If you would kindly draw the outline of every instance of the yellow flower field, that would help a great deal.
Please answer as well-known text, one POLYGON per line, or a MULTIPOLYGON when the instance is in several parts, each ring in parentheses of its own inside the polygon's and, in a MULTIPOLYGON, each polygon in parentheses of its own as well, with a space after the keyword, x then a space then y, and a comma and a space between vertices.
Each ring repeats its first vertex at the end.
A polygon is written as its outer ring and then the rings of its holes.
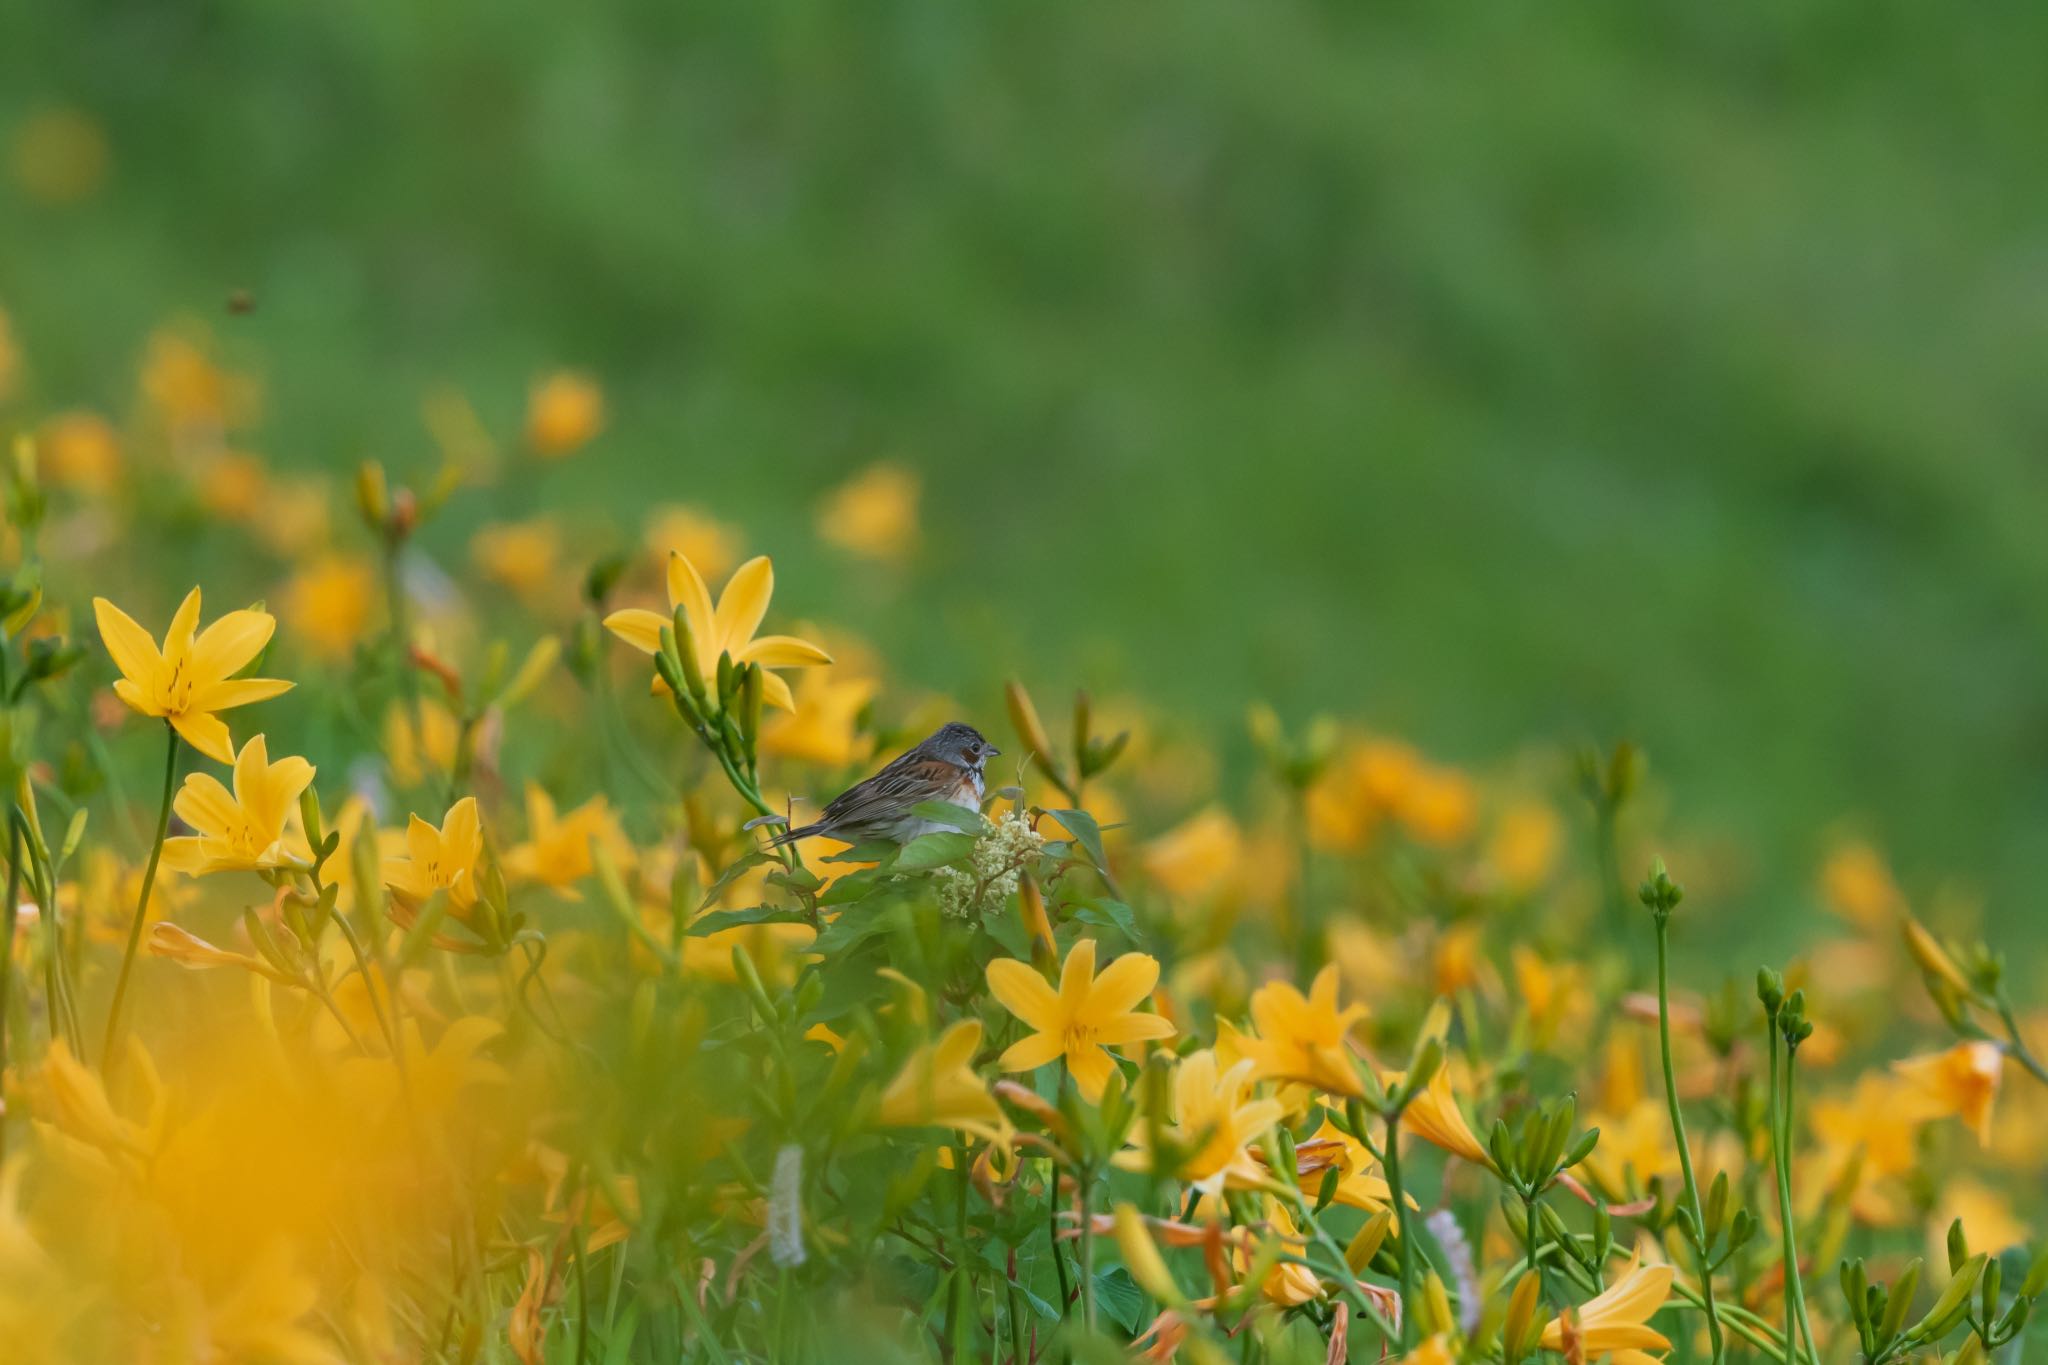
MULTIPOLYGON (((420 458, 328 480, 275 471, 256 453, 253 387, 187 330, 148 345, 131 412, 10 412, 0 656, 0 775, 10 793, 0 999, 0 1363, 843 1362, 1531 1362, 2016 1360, 2047 1277, 2048 988, 2007 976, 1997 948, 1940 933, 1934 900, 1897 884, 1881 849, 1843 838, 1784 903, 1822 909, 1798 958, 1773 964, 1711 956, 1691 926, 1717 913, 1715 868, 1631 746, 1457 767, 1357 716, 1286 717, 1242 699, 1256 771, 1220 778, 1219 744, 1137 694, 1096 699, 1067 660, 995 660, 996 674, 1071 675, 1074 695, 933 696, 861 640, 862 621, 813 619, 809 583, 777 570, 718 509, 675 498, 623 529, 499 497, 542 463, 597 461, 618 422, 597 375, 537 376, 522 428, 492 432, 456 393, 426 403, 420 458), (899 833, 776 839, 843 808, 825 802, 957 719, 987 763, 979 803, 953 766, 878 788, 899 833), (224 567, 193 584, 132 548, 176 535, 224 567), (479 529, 451 553, 433 534, 474 502, 479 529)), ((916 591, 918 476, 884 460, 793 508, 788 528, 916 591)))

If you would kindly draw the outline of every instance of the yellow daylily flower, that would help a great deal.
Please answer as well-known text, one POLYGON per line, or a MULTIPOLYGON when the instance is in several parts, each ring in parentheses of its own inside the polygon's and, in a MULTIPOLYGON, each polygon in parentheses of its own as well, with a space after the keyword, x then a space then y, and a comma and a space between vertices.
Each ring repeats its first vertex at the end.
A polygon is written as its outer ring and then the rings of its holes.
MULTIPOLYGON (((1422 1092, 1411 1100, 1403 1115, 1401 1126, 1443 1150, 1483 1166, 1491 1165, 1491 1159, 1465 1119, 1454 1094, 1448 1067, 1440 1067, 1422 1092)), ((1402 1082, 1404 1073, 1388 1072, 1382 1075, 1382 1082, 1390 1089, 1402 1082)))
POLYGON ((762 754, 795 758, 831 767, 843 767, 865 755, 866 745, 856 745, 858 717, 878 690, 875 680, 810 674, 796 691, 792 712, 774 717, 763 723, 759 746, 762 754))
POLYGON ((818 509, 817 528, 821 537, 858 555, 883 562, 899 562, 916 544, 918 529, 918 506, 922 483, 914 470, 886 461, 869 467, 827 496, 818 509))
POLYGON ((1902 1098, 1907 1107, 1926 1117, 1956 1116, 1978 1136, 1980 1144, 1988 1143, 1993 1106, 2002 1076, 2004 1052, 1997 1044, 1985 1040, 1963 1041, 1940 1053, 1893 1062, 1893 1070, 1905 1084, 1902 1098))
POLYGON ((400 901, 415 909, 438 892, 446 891, 450 910, 459 914, 476 903, 474 867, 484 848, 476 799, 466 796, 451 806, 438 829, 416 814, 411 815, 405 835, 407 855, 383 860, 383 879, 400 901))
POLYGON ((119 699, 141 714, 164 718, 198 751, 225 764, 235 761, 229 731, 215 713, 277 696, 294 685, 289 681, 231 676, 260 654, 276 628, 272 615, 255 609, 229 612, 203 631, 198 630, 202 591, 193 587, 172 618, 161 649, 143 627, 105 598, 94 598, 95 615, 103 641, 122 676, 112 687, 119 699))
POLYGON ((310 864, 312 855, 302 835, 286 828, 300 796, 315 776, 315 768, 302 757, 288 756, 273 763, 268 758, 266 737, 259 734, 246 741, 234 764, 233 794, 209 773, 188 774, 172 808, 197 834, 165 840, 162 852, 163 866, 193 875, 310 864))
POLYGON ((1634 1265, 1597 1297, 1547 1323, 1539 1339, 1543 1350, 1562 1351, 1567 1317, 1572 1319, 1585 1356, 1589 1358, 1627 1351, 1669 1350, 1671 1342, 1646 1324, 1670 1296, 1673 1273, 1670 1265, 1634 1265))
POLYGON ((558 815, 554 802, 538 784, 529 783, 526 792, 530 840, 507 851, 504 860, 505 872, 515 879, 540 882, 575 900, 574 884, 594 871, 593 842, 603 845, 616 868, 629 868, 636 853, 602 795, 594 797, 566 815, 558 815))
MULTIPOLYGON (((762 666, 764 701, 785 711, 795 709, 790 689, 774 669, 831 664, 831 655, 809 641, 786 635, 755 636, 772 598, 774 583, 772 562, 760 555, 742 565, 729 579, 714 608, 709 590, 689 558, 672 550, 668 561, 667 586, 671 608, 684 610, 696 643, 696 665, 707 681, 716 678, 719 656, 730 653, 735 665, 755 663, 762 666)), ((614 611, 603 623, 618 637, 649 655, 659 652, 661 630, 671 624, 671 617, 642 607, 614 611)))
POLYGON ((981 1043, 982 1027, 977 1020, 963 1020, 952 1025, 935 1041, 917 1049, 883 1091, 874 1120, 883 1127, 913 1127, 932 1126, 956 1129, 995 1142, 1005 1141, 1007 1121, 986 1085, 969 1064, 981 1043))
POLYGON ((1057 993, 1030 965, 1013 959, 996 959, 986 969, 989 989, 1009 1011, 1037 1032, 1007 1049, 997 1063, 1004 1071, 1027 1071, 1063 1057, 1080 1090, 1091 1103, 1098 1101, 1115 1065, 1105 1047, 1168 1037, 1176 1031, 1162 1016, 1137 1012, 1135 1007, 1150 995, 1160 974, 1157 959, 1145 954, 1124 954, 1096 975, 1094 940, 1081 939, 1071 948, 1064 963, 1057 993))
POLYGON ((1306 998, 1291 982, 1272 980, 1254 992, 1249 1005, 1258 1036, 1243 1035, 1237 1040, 1241 1055, 1252 1058, 1257 1078, 1300 1082, 1334 1094, 1362 1098, 1365 1092, 1344 1043, 1352 1024, 1367 1013, 1361 1003, 1338 1009, 1338 966, 1329 963, 1318 973, 1306 998))
POLYGON ((1131 1132, 1135 1145, 1113 1158, 1118 1167, 1165 1174, 1211 1194, 1222 1188, 1268 1187, 1273 1179, 1248 1148, 1280 1118, 1284 1108, 1278 1100, 1250 1098, 1253 1062, 1246 1058, 1221 1071, 1213 1048, 1190 1053, 1176 1068, 1173 1081, 1171 1122, 1163 1135, 1173 1148, 1173 1160, 1164 1167, 1150 1145, 1151 1125, 1140 1121, 1131 1132))

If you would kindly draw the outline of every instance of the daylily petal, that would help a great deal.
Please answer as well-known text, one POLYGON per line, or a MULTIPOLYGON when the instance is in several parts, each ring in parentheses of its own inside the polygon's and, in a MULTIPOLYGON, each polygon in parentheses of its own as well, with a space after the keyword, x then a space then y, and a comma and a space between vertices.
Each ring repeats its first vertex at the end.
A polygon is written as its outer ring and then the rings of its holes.
POLYGON ((1099 1102, 1110 1076, 1116 1069, 1115 1063, 1107 1052, 1091 1044, 1083 1048, 1069 1051, 1067 1055, 1068 1067, 1081 1093, 1091 1104, 1099 1102))
POLYGON ((951 1071, 968 1065, 979 1047, 982 1034, 982 1026, 978 1020, 963 1020, 949 1027, 940 1037, 933 1053, 935 1067, 942 1071, 951 1071))
POLYGON ((204 841, 197 837, 174 837, 164 840, 160 857, 161 866, 171 870, 189 874, 197 874, 209 860, 202 846, 204 841))
POLYGON ((166 631, 161 655, 167 663, 176 663, 190 654, 201 608, 201 591, 196 585, 182 601, 166 631))
POLYGON ((123 611, 105 598, 95 597, 92 603, 101 636, 114 663, 126 679, 142 683, 164 669, 163 658, 150 634, 123 611))
POLYGON ((1084 938, 1077 941, 1069 951, 1063 965, 1059 987, 1060 1005, 1063 1017, 1067 1019, 1077 1018, 1082 1014, 1093 986, 1096 949, 1094 940, 1084 938))
POLYGON ((788 683, 774 672, 764 672, 762 680, 764 704, 786 711, 793 712, 796 708, 788 683))
POLYGON ((1107 1045, 1116 1045, 1151 1039, 1160 1039, 1173 1036, 1177 1031, 1172 1022, 1157 1014, 1129 1013, 1098 1025, 1095 1032, 1095 1041, 1107 1045))
POLYGON ((221 711, 266 700, 293 689, 296 684, 288 680, 249 678, 219 681, 195 691, 188 710, 221 711))
POLYGON ((757 662, 765 668, 824 666, 832 663, 832 657, 818 646, 800 638, 784 635, 768 635, 754 639, 735 654, 736 662, 757 662))
POLYGON ((765 615, 773 594, 774 579, 771 561, 765 556, 756 556, 735 571, 723 589, 716 610, 718 647, 723 650, 736 652, 752 638, 765 615))
POLYGON ((673 622, 657 612, 642 608, 628 608, 613 612, 604 619, 603 625, 620 639, 650 655, 659 651, 661 630, 673 622))
POLYGON ((145 688, 126 676, 115 680, 112 686, 115 693, 123 702, 142 714, 154 716, 162 716, 162 710, 151 702, 145 688))
POLYGON ((1143 953, 1127 953, 1113 960, 1094 980, 1085 1008, 1085 1015, 1090 1022, 1099 1024, 1129 1011, 1151 993, 1158 980, 1160 968, 1157 959, 1143 953))
POLYGON ((716 659, 716 621, 710 593, 694 564, 679 551, 671 551, 667 568, 667 589, 671 609, 679 607, 685 609, 690 625, 700 642, 700 656, 704 649, 711 649, 711 658, 716 659))
POLYGON ((1057 1033, 1042 1032, 1023 1039, 1009 1047, 998 1059, 998 1068, 1007 1072, 1029 1071, 1060 1058, 1065 1051, 1063 1041, 1057 1033))
POLYGON ((241 812, 233 797, 223 784, 209 774, 194 773, 187 776, 173 803, 174 812, 188 825, 203 834, 221 837, 239 820, 241 812))
POLYGON ((990 962, 986 974, 989 990, 1010 1012, 1035 1030, 1057 1034, 1061 1026, 1060 998, 1038 972, 1025 963, 1014 959, 1000 958, 990 962))
POLYGON ((451 806, 444 820, 441 836, 443 855, 456 867, 467 870, 481 853, 482 842, 477 802, 474 797, 464 797, 451 806))
POLYGON ((170 722, 182 737, 199 752, 222 763, 233 763, 233 752, 230 734, 225 724, 216 716, 207 712, 185 712, 169 716, 170 722))
POLYGON ((204 681, 217 681, 227 678, 255 658, 272 636, 276 619, 266 612, 244 609, 225 614, 199 634, 192 647, 194 678, 204 681))

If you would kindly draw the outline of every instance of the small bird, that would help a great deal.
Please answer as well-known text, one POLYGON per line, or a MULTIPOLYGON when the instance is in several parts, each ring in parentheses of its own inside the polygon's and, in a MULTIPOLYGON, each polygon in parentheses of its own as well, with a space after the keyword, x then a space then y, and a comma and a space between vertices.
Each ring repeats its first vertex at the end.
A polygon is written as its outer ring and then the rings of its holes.
POLYGON ((826 836, 854 844, 883 841, 901 844, 946 826, 915 814, 912 808, 926 801, 943 801, 978 810, 985 793, 984 763, 1001 752, 971 726, 952 721, 873 775, 830 800, 818 821, 774 836, 770 846, 780 846, 813 836, 826 836))

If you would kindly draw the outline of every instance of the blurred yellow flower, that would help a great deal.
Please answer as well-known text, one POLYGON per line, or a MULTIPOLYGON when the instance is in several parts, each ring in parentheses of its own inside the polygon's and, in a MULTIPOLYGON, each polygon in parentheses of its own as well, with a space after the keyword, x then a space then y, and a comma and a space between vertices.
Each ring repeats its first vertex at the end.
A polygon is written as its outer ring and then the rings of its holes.
POLYGON ((346 658, 368 630, 376 606, 378 585, 375 568, 361 556, 325 552, 303 565, 284 586, 278 609, 292 632, 305 641, 315 654, 330 660, 346 658))
MULTIPOLYGON (((756 636, 772 598, 774 583, 772 564, 765 555, 741 565, 726 585, 714 609, 708 588, 692 563, 680 553, 671 552, 666 582, 671 609, 683 609, 696 642, 696 664, 709 685, 715 685, 719 656, 730 653, 735 664, 758 663, 764 668, 763 695, 766 702, 786 711, 795 709, 788 685, 773 669, 827 665, 832 658, 814 643, 787 635, 756 636)), ((650 655, 659 651, 661 630, 671 625, 672 618, 648 609, 631 608, 613 612, 603 624, 621 639, 650 655)))
POLYGON ((1947 1229, 1956 1219, 1962 1219, 1970 1250, 1996 1256, 2001 1252, 2029 1241, 2029 1227, 2015 1215, 2011 1198, 1970 1177, 1948 1179, 1940 1188, 1940 1195, 1926 1222, 1926 1231, 1930 1257, 1938 1264, 1945 1258, 1947 1229))
POLYGON ((932 1126, 956 1129, 995 1142, 1004 1141, 1006 1120, 994 1097, 969 1064, 980 1045, 982 1029, 978 1020, 964 1020, 951 1025, 936 1041, 917 1048, 882 1093, 876 1111, 876 1122, 882 1127, 913 1127, 932 1126))
POLYGON ((1558 1040, 1567 1023, 1581 1021, 1590 1010, 1592 1000, 1583 966, 1567 962, 1551 963, 1529 945, 1517 943, 1509 950, 1515 986, 1529 1024, 1532 1045, 1547 1049, 1558 1040))
POLYGON ((1977 1135, 1981 1144, 1988 1144, 1993 1107, 2002 1075, 2004 1052, 1998 1044, 1983 1040, 1963 1041, 1940 1053, 1893 1062, 1893 1070, 1905 1084, 1904 1098, 1927 1117, 1956 1117, 1977 1135))
POLYGON ((1338 1009, 1338 966, 1329 963, 1319 971, 1306 998, 1292 983, 1282 980, 1268 982, 1253 993, 1249 1007, 1258 1035, 1239 1038, 1241 1054, 1252 1059, 1256 1078, 1299 1082, 1336 1095, 1362 1098, 1365 1092, 1345 1042, 1352 1026, 1368 1012, 1363 1004, 1338 1009))
POLYGON ((648 518, 643 542, 664 566, 671 551, 682 554, 706 576, 717 577, 727 574, 738 562, 741 549, 741 533, 695 506, 675 504, 657 508, 648 518))
POLYGON ((213 362, 202 343, 203 335, 165 327, 151 335, 140 374, 143 397, 177 436, 210 435, 216 438, 226 429, 240 424, 252 415, 255 404, 254 386, 246 377, 224 370, 213 362))
POLYGON ((1220 890, 1237 877, 1243 852, 1243 838, 1235 821, 1219 806, 1210 806, 1144 846, 1139 856, 1147 875, 1169 893, 1186 900, 1201 900, 1220 890))
POLYGON ((826 496, 819 509, 816 526, 821 537, 855 554, 883 562, 899 562, 914 548, 917 538, 921 481, 915 472, 899 464, 883 462, 868 468, 826 496))
POLYGON ((1598 1112, 1588 1121, 1600 1131, 1599 1143, 1585 1161, 1585 1168, 1604 1193, 1619 1201, 1641 1192, 1653 1176, 1669 1178, 1680 1173, 1680 1163, 1670 1127, 1669 1112, 1663 1100, 1644 1097, 1620 1112, 1598 1112))
MULTIPOLYGON (((1323 1290, 1315 1270, 1292 1261, 1280 1260, 1273 1263, 1260 1283, 1260 1292, 1271 1302, 1283 1307, 1294 1307, 1321 1297, 1323 1290)), ((1277 1240, 1285 1250, 1299 1255, 1306 1242, 1288 1209, 1279 1199, 1269 1196, 1263 1200, 1263 1216, 1271 1230, 1269 1237, 1277 1240)), ((1253 1247, 1240 1243, 1233 1247, 1232 1258, 1240 1276, 1252 1270, 1256 1255, 1253 1247)))
POLYGON ((529 839, 505 853, 505 873, 517 880, 542 883, 572 899, 579 898, 574 885, 594 871, 593 843, 602 846, 617 869, 630 869, 636 853, 602 795, 595 796, 564 816, 558 815, 553 801, 539 784, 529 783, 526 789, 529 839))
POLYGON ((269 476, 261 459, 254 454, 240 451, 220 451, 202 461, 197 468, 197 486, 201 502, 210 513, 224 521, 247 522, 264 515, 271 502, 269 476))
POLYGON ((11 166, 14 179, 28 198, 49 207, 79 203, 96 195, 106 179, 111 160, 107 138, 99 123, 85 112, 73 108, 57 107, 34 112, 17 128, 11 142, 11 166))
POLYGON ((1413 777, 1401 794, 1396 809, 1397 816, 1411 835, 1424 844, 1441 847, 1461 843, 1472 833, 1477 821, 1477 795, 1469 779, 1462 773, 1452 769, 1427 767, 1413 777))
POLYGON ((865 756, 868 745, 858 742, 857 721, 879 688, 875 680, 839 676, 835 674, 808 674, 795 690, 793 711, 764 720, 759 743, 762 754, 788 757, 832 767, 843 767, 865 756))
POLYGON ((451 912, 459 913, 474 905, 477 897, 474 869, 484 847, 476 799, 464 796, 450 807, 438 829, 417 814, 411 814, 405 834, 406 854, 383 859, 382 879, 400 901, 414 910, 438 892, 446 891, 451 912))
POLYGON ((1173 1178, 1212 1195, 1221 1188, 1262 1188, 1273 1179, 1249 1149, 1283 1115, 1280 1101, 1253 1097, 1252 1061, 1245 1058, 1220 1072, 1216 1051, 1203 1048, 1184 1057, 1175 1069, 1171 1101, 1170 1123, 1162 1124, 1165 1147, 1157 1152, 1150 1148, 1152 1125, 1142 1120, 1131 1129, 1132 1147, 1115 1156, 1116 1166, 1173 1178))
POLYGON ((242 610, 227 613, 202 632, 197 630, 202 594, 196 586, 184 599, 168 627, 161 651, 149 633, 105 598, 94 598, 95 615, 103 641, 123 677, 114 683, 115 695, 140 714, 165 718, 198 751, 223 763, 234 761, 228 729, 215 713, 274 697, 294 686, 289 681, 233 677, 262 651, 274 631, 275 621, 266 611, 242 610))
POLYGON ((1486 846, 1485 859, 1505 890, 1514 895, 1527 895, 1548 880, 1556 864, 1563 837, 1562 821, 1550 806, 1538 801, 1521 801, 1507 807, 1497 819, 1486 846))
POLYGON ((43 424, 37 436, 38 472, 53 484, 74 488, 96 497, 114 489, 121 475, 120 440, 114 428, 103 416, 87 410, 74 410, 55 415, 43 424))
POLYGON ((1028 964, 1012 959, 995 959, 987 968, 987 984, 998 1000, 1035 1033, 1009 1047, 997 1062, 1004 1071, 1029 1071, 1063 1057, 1081 1092, 1091 1103, 1099 1101, 1115 1065, 1106 1047, 1172 1036, 1174 1028, 1166 1018, 1136 1011, 1158 982, 1158 960, 1141 952, 1121 955, 1096 975, 1094 940, 1079 939, 1066 955, 1057 992, 1028 964))
POLYGON ((172 809, 197 834, 165 840, 162 852, 163 866, 197 876, 226 871, 311 865, 311 854, 301 833, 286 831, 287 821, 296 810, 299 797, 315 776, 315 768, 302 757, 289 756, 270 762, 265 736, 259 734, 246 741, 234 764, 232 795, 216 778, 204 773, 188 774, 172 809))
POLYGON ((1671 1342, 1646 1324, 1663 1306, 1671 1292, 1673 1272, 1669 1264, 1633 1265, 1598 1296, 1552 1320, 1541 1333, 1540 1346, 1549 1351, 1563 1351, 1568 1320, 1587 1359, 1629 1351, 1669 1350, 1671 1342))
POLYGON ((9 318, 4 309, 0 309, 0 404, 12 399, 19 380, 21 354, 9 318))
POLYGON ((523 521, 487 525, 477 530, 470 543, 471 559, 485 579, 508 589, 530 606, 558 593, 564 582, 560 561, 562 546, 561 531, 553 519, 543 516, 523 521))
POLYGON ((1902 922, 1902 934, 1909 954, 1925 974, 1943 982, 1963 997, 1973 995, 1973 987, 1953 958, 1935 937, 1914 919, 1908 915, 1902 922))
POLYGON ((51 1044, 40 1065, 30 1073, 26 1087, 31 1113, 62 1133, 113 1158, 149 1159, 166 1120, 168 1099, 155 1064, 142 1043, 131 1035, 127 1047, 133 1075, 139 1077, 146 1117, 139 1121, 121 1116, 110 1099, 101 1076, 74 1057, 67 1043, 60 1038, 51 1044))
POLYGON ((1829 908, 1851 923, 1869 931, 1882 928, 1905 910, 1905 902, 1881 853, 1866 843, 1851 841, 1840 844, 1830 852, 1820 874, 1822 897, 1829 908))
POLYGON ((418 786, 435 774, 452 772, 460 740, 461 722, 447 706, 435 698, 422 697, 416 709, 396 702, 387 710, 384 727, 384 748, 394 776, 402 786, 418 786))
POLYGON ((572 454, 597 436, 605 424, 605 396, 595 380, 583 374, 559 370, 542 378, 530 389, 526 425, 527 443, 536 454, 546 458, 559 458, 572 454))

